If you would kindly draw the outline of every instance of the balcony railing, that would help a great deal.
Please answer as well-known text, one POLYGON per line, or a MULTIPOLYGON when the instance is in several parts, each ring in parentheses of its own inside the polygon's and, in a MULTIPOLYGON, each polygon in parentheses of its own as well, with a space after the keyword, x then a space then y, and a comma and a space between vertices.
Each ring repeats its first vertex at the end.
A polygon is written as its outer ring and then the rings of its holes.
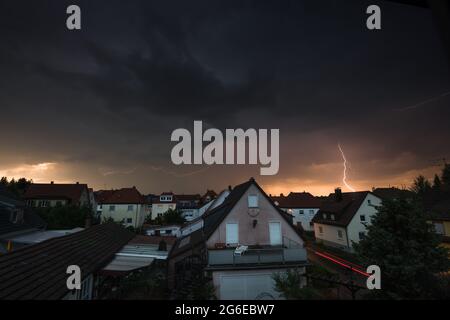
POLYGON ((307 256, 305 248, 301 247, 296 248, 274 248, 252 249, 247 250, 241 255, 235 255, 234 249, 212 250, 208 250, 208 262, 209 266, 225 265, 264 264, 279 263, 281 264, 297 262, 303 262, 307 260, 307 256))

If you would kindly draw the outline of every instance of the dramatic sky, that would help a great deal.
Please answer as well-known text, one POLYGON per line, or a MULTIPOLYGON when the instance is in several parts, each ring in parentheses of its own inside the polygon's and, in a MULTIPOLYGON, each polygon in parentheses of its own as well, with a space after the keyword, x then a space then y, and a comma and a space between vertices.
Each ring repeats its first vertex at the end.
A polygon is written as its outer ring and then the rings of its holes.
POLYGON ((126 1, 0 0, 0 176, 32 178, 36 182, 85 182, 96 189, 135 186, 143 193, 158 193, 171 190, 180 193, 204 192, 208 188, 219 190, 244 181, 252 176, 270 193, 307 190, 315 194, 326 194, 342 184, 343 164, 338 148, 340 142, 349 162, 348 181, 355 189, 361 190, 379 186, 409 186, 413 177, 421 173, 429 177, 439 170, 439 159, 450 158, 450 67, 430 10, 381 1, 245 1, 239 0, 215 1, 126 1), (280 170, 276 176, 259 176, 259 165, 174 166, 171 162, 171 132, 178 127, 192 130, 194 120, 201 120, 211 128, 280 128, 280 170), (382 8, 382 31, 368 31, 365 25, 367 5, 376 3, 382 8), (82 11, 82 31, 68 31, 65 25, 68 4, 79 4, 82 11))

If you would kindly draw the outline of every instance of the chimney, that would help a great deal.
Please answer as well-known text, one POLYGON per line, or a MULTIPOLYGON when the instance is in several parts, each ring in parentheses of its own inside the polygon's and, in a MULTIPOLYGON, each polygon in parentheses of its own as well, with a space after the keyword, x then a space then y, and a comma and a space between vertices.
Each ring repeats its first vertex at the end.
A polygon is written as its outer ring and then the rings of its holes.
POLYGON ((78 185, 79 183, 77 180, 76 184, 78 185))
POLYGON ((52 184, 54 184, 54 181, 49 182, 52 184))
POLYGON ((230 185, 229 184, 228 189, 231 193, 232 189, 232 186, 230 185))
POLYGON ((341 188, 336 188, 335 191, 335 200, 338 202, 342 201, 342 192, 341 188))

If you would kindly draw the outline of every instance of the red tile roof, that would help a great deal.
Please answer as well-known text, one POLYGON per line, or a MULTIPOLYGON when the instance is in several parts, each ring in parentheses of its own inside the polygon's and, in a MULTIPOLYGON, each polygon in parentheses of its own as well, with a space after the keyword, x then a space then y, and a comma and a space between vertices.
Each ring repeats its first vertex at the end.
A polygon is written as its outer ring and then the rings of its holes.
POLYGON ((146 203, 144 196, 134 187, 130 188, 124 188, 116 190, 102 190, 95 192, 96 200, 98 204, 142 204, 146 203))
POLYGON ((73 203, 79 203, 80 199, 83 192, 84 191, 88 192, 87 184, 59 184, 49 183, 47 184, 33 184, 29 185, 24 195, 24 199, 64 199, 69 200, 73 203))

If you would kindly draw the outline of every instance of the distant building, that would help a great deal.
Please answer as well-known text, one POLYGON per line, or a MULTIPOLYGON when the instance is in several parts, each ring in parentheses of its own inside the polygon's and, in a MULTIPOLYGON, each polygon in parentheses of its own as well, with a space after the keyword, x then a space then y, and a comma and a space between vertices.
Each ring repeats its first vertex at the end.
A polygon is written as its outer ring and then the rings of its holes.
POLYGON ((54 207, 60 205, 64 206, 67 205, 84 206, 91 207, 90 194, 87 184, 82 184, 78 183, 72 184, 59 184, 51 182, 47 184, 42 183, 29 185, 26 190, 23 197, 29 207, 54 207))
POLYGON ((371 222, 372 217, 377 213, 377 206, 381 205, 381 199, 369 191, 354 192, 342 193, 340 189, 336 189, 335 193, 329 195, 323 202, 318 212, 313 219, 316 242, 350 251, 353 251, 353 242, 357 243, 365 237, 367 227, 371 222))
POLYGON ((315 215, 319 210, 321 203, 320 199, 315 197, 311 194, 306 192, 292 192, 287 196, 282 195, 278 196, 273 196, 272 198, 275 204, 280 208, 293 216, 293 221, 295 226, 301 226, 303 230, 308 231, 314 231, 312 220, 315 215))
POLYGON ((138 228, 142 226, 147 215, 150 214, 145 197, 134 187, 130 188, 125 188, 114 190, 102 190, 94 192, 97 204, 97 211, 100 215, 102 220, 111 218, 117 222, 122 222, 125 227, 131 226, 135 228, 138 228))
POLYGON ((175 197, 175 195, 171 192, 163 192, 159 197, 159 199, 154 200, 152 204, 151 215, 152 220, 157 219, 155 218, 160 217, 169 210, 175 210, 177 207, 177 203, 175 197))
POLYGON ((33 210, 34 209, 25 206, 25 203, 18 199, 2 188, 0 188, 0 254, 5 253, 8 251, 14 250, 22 246, 13 241, 13 238, 25 235, 45 229, 46 225, 45 221, 40 218, 33 210))
POLYGON ((427 213, 430 217, 429 222, 433 224, 435 232, 441 236, 441 241, 442 245, 450 250, 450 199, 446 199, 448 200, 443 200, 439 201, 433 205, 429 208, 427 213))
POLYGON ((404 189, 401 189, 393 187, 388 187, 384 188, 374 188, 372 192, 373 194, 382 199, 390 200, 399 199, 411 199, 414 197, 414 193, 412 191, 404 189))

